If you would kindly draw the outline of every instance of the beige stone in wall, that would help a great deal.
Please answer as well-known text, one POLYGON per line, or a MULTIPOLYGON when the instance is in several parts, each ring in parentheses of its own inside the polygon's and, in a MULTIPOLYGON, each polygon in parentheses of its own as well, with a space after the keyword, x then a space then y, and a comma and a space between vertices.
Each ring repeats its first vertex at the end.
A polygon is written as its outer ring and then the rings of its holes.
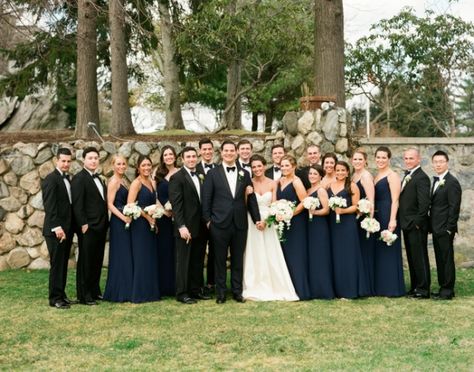
POLYGON ((304 135, 311 131, 312 126, 314 122, 314 118, 312 112, 308 111, 306 111, 302 116, 302 117, 298 119, 298 132, 304 135))
POLYGON ((42 228, 44 223, 45 213, 45 212, 37 210, 29 217, 27 222, 29 226, 33 227, 37 227, 42 228))
POLYGON ((344 153, 348 151, 349 147, 347 138, 340 138, 336 143, 335 147, 335 151, 339 153, 344 153))
POLYGON ((20 178, 20 182, 19 183, 21 187, 25 190, 31 195, 36 194, 40 189, 40 178, 39 174, 37 170, 33 170, 20 178))
POLYGON ((20 248, 15 248, 9 252, 9 253, 7 257, 7 262, 10 267, 14 269, 23 267, 27 266, 30 262, 31 260, 29 255, 25 248, 19 247, 20 248))
POLYGON ((40 178, 43 179, 55 169, 55 167, 52 161, 48 161, 44 163, 38 168, 40 178))
POLYGON ((29 217, 34 211, 34 208, 32 207, 28 204, 21 206, 19 210, 16 212, 17 216, 23 219, 25 219, 29 217))
POLYGON ((13 234, 17 234, 22 231, 25 224, 23 220, 14 213, 10 213, 6 216, 5 223, 5 229, 9 232, 13 234))
POLYGON ((44 259, 49 259, 49 252, 47 248, 47 245, 45 241, 44 240, 39 248, 39 252, 40 256, 44 259))
POLYGON ((6 232, 4 232, 0 237, 0 254, 2 253, 6 253, 10 251, 14 248, 16 247, 16 242, 14 238, 10 233, 6 232))
POLYGON ((29 204, 33 207, 33 208, 41 210, 44 210, 43 202, 42 197, 42 193, 41 191, 34 195, 30 198, 29 204))
POLYGON ((0 175, 4 174, 9 168, 9 167, 6 161, 2 158, 0 158, 0 175))
POLYGON ((50 262, 40 257, 34 260, 28 265, 28 269, 34 269, 32 270, 43 269, 50 269, 50 262))
POLYGON ((16 174, 12 171, 10 171, 3 176, 3 179, 6 184, 10 186, 16 186, 18 181, 18 178, 16 174))
POLYGON ((10 269, 10 267, 7 262, 7 257, 5 256, 0 256, 0 271, 4 271, 10 269))
POLYGON ((27 226, 23 231, 21 234, 16 236, 16 240, 19 245, 29 247, 35 246, 41 244, 43 241, 43 237, 41 232, 40 229, 34 228, 27 226))
POLYGON ((36 144, 25 144, 21 142, 14 144, 13 148, 19 150, 21 153, 31 157, 32 158, 33 158, 37 155, 38 151, 38 148, 36 144))
POLYGON ((21 206, 22 205, 19 200, 12 196, 5 198, 0 200, 0 207, 9 212, 17 211, 21 206))
POLYGON ((28 253, 31 258, 31 259, 35 259, 41 256, 40 255, 38 248, 34 247, 27 247, 26 249, 28 253))

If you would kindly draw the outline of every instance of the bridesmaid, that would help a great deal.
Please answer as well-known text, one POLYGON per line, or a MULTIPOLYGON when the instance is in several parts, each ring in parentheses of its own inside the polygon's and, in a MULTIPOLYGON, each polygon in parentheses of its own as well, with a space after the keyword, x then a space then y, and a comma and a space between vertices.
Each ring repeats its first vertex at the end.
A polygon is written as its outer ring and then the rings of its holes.
MULTIPOLYGON (((156 238, 156 231, 155 220, 142 210, 141 217, 132 222, 130 226, 132 247, 133 275, 132 302, 137 303, 155 301, 160 299, 158 267, 158 258, 156 238)), ((152 163, 148 156, 140 155, 137 162, 136 178, 131 185, 127 201, 127 203, 131 203, 136 202, 142 209, 157 202, 155 191, 151 177, 152 163)))
POLYGON ((328 193, 329 197, 336 196, 344 198, 347 204, 347 208, 338 208, 330 212, 330 228, 333 257, 334 285, 335 293, 336 297, 343 298, 355 298, 367 296, 369 292, 367 280, 363 266, 362 257, 360 249, 356 218, 357 206, 360 197, 358 188, 354 183, 350 181, 350 169, 348 164, 343 161, 337 161, 335 169, 335 175, 336 179, 330 186, 328 193), (340 215, 340 223, 336 223, 336 213, 340 215))
POLYGON ((302 181, 295 175, 296 161, 294 157, 290 155, 285 155, 281 161, 281 170, 282 176, 278 182, 276 199, 284 199, 295 202, 296 209, 294 211, 290 228, 284 230, 284 242, 282 242, 282 248, 291 278, 297 294, 300 300, 305 300, 310 299, 310 294, 308 278, 307 251, 307 246, 306 242, 307 234, 307 214, 303 212, 304 208, 302 202, 306 196, 306 192, 302 181))
MULTIPOLYGON (((391 297, 397 297, 405 295, 405 289, 401 249, 400 228, 397 222, 397 217, 399 198, 401 186, 400 177, 390 167, 391 152, 389 148, 382 146, 375 151, 375 160, 378 172, 375 178, 375 211, 374 216, 379 222, 381 227, 381 231, 387 229, 398 234, 398 239, 390 246, 380 240, 376 240, 375 245, 374 268, 374 285, 375 295, 391 297)), ((378 238, 380 234, 375 235, 378 238)))
POLYGON ((330 152, 325 154, 322 159, 322 164, 325 174, 322 180, 321 185, 326 189, 328 189, 330 185, 334 180, 335 182, 335 166, 338 160, 336 154, 330 152))
MULTIPOLYGON (((160 292, 161 296, 176 296, 176 272, 175 241, 173 233, 172 215, 172 211, 167 211, 161 218, 157 220, 158 232, 157 238, 158 256, 159 274, 160 292)), ((154 177, 156 184, 157 198, 163 207, 169 200, 168 194, 169 178, 179 170, 176 165, 177 157, 175 149, 169 145, 165 145, 161 151, 160 161, 155 173, 154 177)))
POLYGON ((311 185, 307 192, 307 196, 317 197, 320 202, 320 207, 315 210, 308 212, 313 214, 312 220, 308 222, 308 257, 310 298, 325 299, 330 299, 334 298, 332 262, 329 231, 327 217, 329 213, 328 198, 328 194, 325 188, 321 186, 321 180, 325 173, 323 169, 320 165, 311 165, 308 171, 308 178, 311 185))
MULTIPOLYGON (((366 168, 367 164, 367 154, 363 149, 359 148, 354 151, 351 161, 354 169, 352 180, 358 187, 360 194, 360 199, 367 198, 372 204, 372 209, 370 212, 370 217, 374 217, 374 211, 373 207, 375 190, 373 177, 366 168)), ((374 295, 374 263, 375 235, 371 233, 369 238, 367 238, 365 230, 360 227, 360 223, 366 216, 360 216, 358 225, 360 246, 365 270, 368 279, 369 295, 374 295)))
POLYGON ((108 208, 111 213, 110 221, 109 240, 109 261, 108 272, 104 295, 104 300, 115 302, 125 302, 131 300, 133 274, 130 232, 125 227, 125 223, 131 223, 131 218, 127 216, 123 215, 122 211, 127 202, 128 190, 124 177, 124 174, 127 168, 127 161, 121 156, 115 154, 112 158, 112 162, 114 173, 108 182, 107 191, 107 198, 108 208))

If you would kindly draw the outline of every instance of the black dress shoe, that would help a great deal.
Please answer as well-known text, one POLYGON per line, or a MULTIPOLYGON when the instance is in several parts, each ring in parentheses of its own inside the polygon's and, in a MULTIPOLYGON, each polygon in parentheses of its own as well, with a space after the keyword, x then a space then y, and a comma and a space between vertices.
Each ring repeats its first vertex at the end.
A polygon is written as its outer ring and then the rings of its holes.
POLYGON ((198 300, 210 300, 212 297, 209 295, 203 292, 202 293, 198 293, 194 294, 191 295, 191 298, 198 300))
POLYGON ((236 302, 243 303, 245 302, 245 300, 242 295, 233 295, 233 298, 236 302))
POLYGON ((76 300, 72 300, 66 297, 63 300, 66 304, 71 305, 78 304, 78 301, 76 300))
POLYGON ((180 302, 186 304, 194 304, 198 302, 194 299, 190 297, 184 297, 177 300, 180 302))
POLYGON ((433 300, 437 301, 452 300, 454 296, 438 295, 439 296, 435 296, 434 295, 433 300))
POLYGON ((224 304, 226 302, 226 298, 221 296, 218 296, 216 299, 216 303, 219 304, 224 304))
POLYGON ((98 302, 94 300, 87 300, 83 301, 80 301, 80 303, 84 305, 93 306, 98 305, 98 302))
POLYGON ((411 296, 412 298, 417 299, 429 299, 430 297, 430 295, 429 294, 425 294, 418 292, 415 291, 411 296))
POLYGON ((71 307, 66 302, 62 301, 58 301, 49 305, 52 307, 55 307, 57 309, 68 309, 71 307))

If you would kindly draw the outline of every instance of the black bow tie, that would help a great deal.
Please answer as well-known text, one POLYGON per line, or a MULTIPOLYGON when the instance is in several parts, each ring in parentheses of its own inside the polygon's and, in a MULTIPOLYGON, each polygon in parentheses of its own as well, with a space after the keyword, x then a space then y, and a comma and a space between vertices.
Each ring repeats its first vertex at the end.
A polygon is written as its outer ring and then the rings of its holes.
POLYGON ((65 179, 69 181, 70 181, 70 178, 68 174, 64 173, 62 175, 63 179, 65 179))
POLYGON ((405 170, 404 175, 405 173, 405 176, 409 175, 411 172, 411 170, 405 170))
POLYGON ((193 171, 190 171, 191 176, 193 177, 197 175, 197 172, 193 171))
POLYGON ((99 175, 97 173, 95 173, 93 174, 92 175, 93 178, 98 178, 99 180, 99 175))
POLYGON ((250 164, 248 163, 242 163, 243 168, 244 167, 246 167, 250 168, 250 164))
POLYGON ((209 163, 205 163, 204 166, 206 168, 212 169, 213 168, 213 164, 211 163, 207 164, 209 163))
POLYGON ((231 172, 235 171, 236 167, 234 166, 232 167, 226 167, 227 172, 230 172, 233 171, 231 172))
POLYGON ((274 166, 274 170, 275 172, 279 172, 281 170, 280 167, 274 166))
POLYGON ((440 179, 440 177, 438 176, 433 176, 433 179, 435 183, 439 181, 440 179))

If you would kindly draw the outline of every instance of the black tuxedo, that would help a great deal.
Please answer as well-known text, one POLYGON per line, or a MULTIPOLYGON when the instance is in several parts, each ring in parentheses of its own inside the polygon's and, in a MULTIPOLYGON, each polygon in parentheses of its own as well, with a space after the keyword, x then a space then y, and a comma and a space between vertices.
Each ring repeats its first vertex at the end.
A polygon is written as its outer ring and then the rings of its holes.
POLYGON ((298 169, 297 169, 295 174, 301 179, 306 190, 310 188, 311 186, 308 177, 310 166, 305 166, 305 167, 298 169))
POLYGON ((273 166, 269 167, 269 168, 265 170, 265 176, 273 180, 274 178, 274 166, 273 166))
POLYGON ((74 232, 74 228, 72 208, 65 182, 61 173, 56 169, 45 178, 42 182, 42 192, 45 215, 43 231, 50 257, 49 288, 49 298, 50 306, 66 298, 65 289, 67 278, 68 261, 74 232), (66 235, 66 239, 60 242, 52 229, 60 226, 66 235))
MULTIPOLYGON (((208 248, 207 257, 206 273, 207 283, 208 286, 215 286, 215 260, 214 262, 215 255, 214 248, 210 240, 209 235, 209 231, 206 227, 205 234, 205 238, 204 236, 205 244, 207 243, 207 250, 208 248)), ((196 172, 200 175, 205 178, 206 177, 206 173, 203 165, 201 160, 196 166, 196 172)), ((218 164, 213 163, 211 169, 215 168, 218 164)), ((202 277, 201 283, 202 287, 204 284, 204 280, 202 277)))
MULTIPOLYGON (((241 165, 239 158, 236 162, 236 167, 237 165, 238 170, 243 170, 248 172, 250 176, 251 177, 252 177, 252 173, 251 168, 250 166, 247 167, 242 166, 242 163, 241 165)), ((250 163, 248 164, 250 165, 250 163)))
MULTIPOLYGON (((169 199, 173 209, 174 217, 174 231, 176 242, 176 295, 178 300, 184 299, 190 295, 198 295, 202 282, 202 277, 206 244, 206 229, 202 217, 201 202, 195 185, 188 171, 183 167, 170 178, 169 187, 169 199), (192 238, 188 243, 180 237, 179 228, 184 226, 188 228, 192 238)), ((201 189, 201 181, 199 178, 199 186, 201 189)))
POLYGON ((444 185, 439 185, 431 197, 430 220, 430 231, 432 232, 438 277, 438 281, 440 288, 440 296, 450 297, 454 296, 455 274, 453 243, 455 232, 457 232, 457 223, 459 216, 462 190, 458 180, 448 172, 444 177, 444 185))
POLYGON ((430 179, 420 167, 410 175, 411 179, 407 182, 401 192, 399 202, 399 215, 401 227, 403 231, 404 240, 409 268, 411 283, 411 291, 415 291, 422 295, 429 295, 431 282, 430 275, 430 269, 427 249, 428 219, 428 213, 430 202, 430 179))
POLYGON ((231 259, 231 284, 233 295, 242 295, 243 263, 243 257, 246 243, 248 226, 247 207, 254 223, 260 219, 255 193, 248 196, 246 205, 245 195, 246 187, 252 184, 249 173, 236 169, 237 179, 235 191, 235 196, 233 196, 225 173, 224 167, 220 165, 209 172, 204 182, 202 198, 203 217, 206 222, 210 222, 210 234, 215 250, 216 291, 218 297, 224 297, 226 288, 226 264, 228 248, 230 247, 231 259))
POLYGON ((103 199, 93 177, 84 169, 75 175, 72 181, 72 197, 74 214, 78 228, 78 232, 79 254, 77 266, 77 297, 80 302, 88 302, 97 299, 101 294, 99 285, 104 252, 105 241, 108 224, 108 214, 106 198, 106 188, 101 180, 104 195, 103 199), (85 234, 82 233, 81 226, 88 224, 88 229, 85 234))

